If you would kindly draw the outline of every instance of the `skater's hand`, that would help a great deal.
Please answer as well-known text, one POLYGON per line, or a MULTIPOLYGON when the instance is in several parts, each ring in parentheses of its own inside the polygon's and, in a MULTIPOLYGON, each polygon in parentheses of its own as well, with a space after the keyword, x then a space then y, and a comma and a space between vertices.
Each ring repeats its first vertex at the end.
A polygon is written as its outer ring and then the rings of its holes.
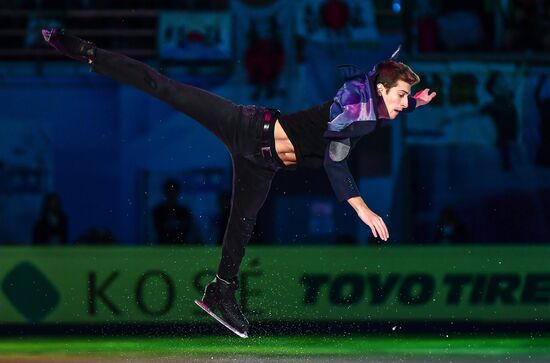
POLYGON ((378 237, 385 241, 387 241, 389 237, 389 234, 386 226, 382 218, 368 208, 364 211, 359 211, 358 215, 361 220, 370 227, 374 237, 378 237))
POLYGON ((431 102, 431 100, 438 94, 435 92, 429 93, 430 90, 427 88, 425 89, 420 91, 416 93, 413 97, 416 101, 416 107, 424 106, 425 105, 431 102))
POLYGON ((358 197, 354 197, 347 200, 350 205, 354 208, 357 213, 358 217, 366 224, 370 227, 374 237, 378 238, 378 237, 387 242, 389 235, 388 230, 382 218, 368 208, 363 199, 359 195, 358 197))

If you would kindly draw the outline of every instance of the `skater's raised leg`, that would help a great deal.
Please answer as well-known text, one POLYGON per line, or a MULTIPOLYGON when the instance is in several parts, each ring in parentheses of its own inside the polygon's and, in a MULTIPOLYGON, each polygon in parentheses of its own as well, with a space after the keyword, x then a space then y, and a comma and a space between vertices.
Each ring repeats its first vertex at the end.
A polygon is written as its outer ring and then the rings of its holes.
POLYGON ((42 33, 45 40, 54 48, 64 55, 83 62, 90 63, 92 71, 146 92, 189 116, 203 125, 213 133, 232 150, 239 148, 241 140, 239 129, 243 108, 224 98, 199 88, 178 82, 163 75, 144 63, 118 53, 99 48, 93 43, 68 34, 61 30, 55 28, 51 30, 44 29, 42 33))

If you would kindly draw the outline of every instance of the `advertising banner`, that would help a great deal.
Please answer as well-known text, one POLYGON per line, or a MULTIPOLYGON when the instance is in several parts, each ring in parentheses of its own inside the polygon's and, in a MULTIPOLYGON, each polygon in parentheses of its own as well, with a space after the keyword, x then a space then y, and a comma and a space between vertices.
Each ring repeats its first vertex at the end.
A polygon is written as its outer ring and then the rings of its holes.
MULTIPOLYGON (((249 247, 240 275, 241 290, 238 297, 250 321, 307 322, 429 321, 544 322, 550 317, 550 267, 547 262, 549 247, 404 247, 249 247)), ((49 248, 3 248, 0 255, 0 323, 19 324, 35 324, 182 323, 205 322, 209 319, 192 301, 202 296, 202 289, 214 276, 220 249, 199 247, 161 248, 121 248, 53 247, 49 248)))

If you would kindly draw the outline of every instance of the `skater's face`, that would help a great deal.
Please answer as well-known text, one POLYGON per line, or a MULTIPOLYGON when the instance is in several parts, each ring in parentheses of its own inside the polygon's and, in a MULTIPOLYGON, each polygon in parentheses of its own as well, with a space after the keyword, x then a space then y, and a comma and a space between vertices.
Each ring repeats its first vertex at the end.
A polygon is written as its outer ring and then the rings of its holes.
POLYGON ((381 118, 395 119, 402 111, 408 107, 408 97, 411 91, 411 85, 403 80, 398 80, 396 85, 390 88, 386 88, 385 86, 380 83, 377 84, 377 93, 382 99, 385 106, 385 110, 383 108, 380 114, 381 118), (388 111, 385 115, 383 111, 388 111))

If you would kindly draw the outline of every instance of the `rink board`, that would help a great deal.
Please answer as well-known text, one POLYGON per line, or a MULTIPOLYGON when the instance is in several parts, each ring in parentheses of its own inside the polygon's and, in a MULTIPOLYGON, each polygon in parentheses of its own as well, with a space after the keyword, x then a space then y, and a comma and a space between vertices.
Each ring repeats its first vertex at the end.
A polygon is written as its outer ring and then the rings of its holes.
MULTIPOLYGON (((550 295, 550 248, 529 246, 511 247, 392 247, 249 247, 240 275, 241 291, 238 297, 250 321, 294 322, 298 321, 325 322, 411 321, 428 322, 452 321, 456 322, 539 323, 548 322, 550 295)), ((195 323, 209 322, 208 318, 192 301, 200 297, 202 288, 213 278, 220 253, 219 248, 181 247, 176 248, 68 247, 38 248, 2 248, 0 252, 0 323, 15 325, 136 323, 140 324, 195 323)))

